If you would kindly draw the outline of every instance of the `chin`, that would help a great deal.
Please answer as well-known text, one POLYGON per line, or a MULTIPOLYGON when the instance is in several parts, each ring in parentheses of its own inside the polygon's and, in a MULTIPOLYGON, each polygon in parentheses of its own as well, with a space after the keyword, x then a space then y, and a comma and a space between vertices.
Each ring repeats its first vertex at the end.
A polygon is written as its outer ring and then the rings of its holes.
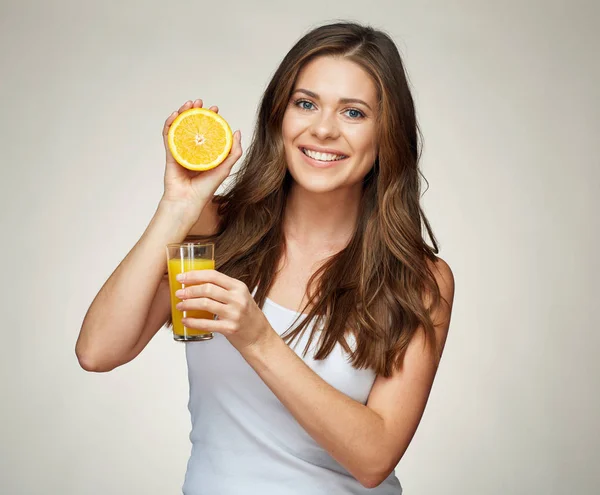
POLYGON ((336 181, 332 180, 332 178, 313 176, 303 173, 298 174, 297 172, 288 169, 292 178, 295 187, 299 187, 309 192, 317 194, 326 193, 336 190, 339 186, 336 181))

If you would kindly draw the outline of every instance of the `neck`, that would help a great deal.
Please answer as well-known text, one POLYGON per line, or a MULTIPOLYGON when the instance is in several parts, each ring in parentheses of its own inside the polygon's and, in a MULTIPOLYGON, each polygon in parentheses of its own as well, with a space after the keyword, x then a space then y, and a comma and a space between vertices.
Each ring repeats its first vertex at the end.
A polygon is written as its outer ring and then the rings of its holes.
POLYGON ((283 225, 285 238, 305 247, 328 250, 339 250, 346 246, 353 234, 358 216, 360 201, 362 192, 360 188, 348 189, 342 189, 324 194, 311 192, 297 186, 293 185, 288 196, 285 211, 283 225))

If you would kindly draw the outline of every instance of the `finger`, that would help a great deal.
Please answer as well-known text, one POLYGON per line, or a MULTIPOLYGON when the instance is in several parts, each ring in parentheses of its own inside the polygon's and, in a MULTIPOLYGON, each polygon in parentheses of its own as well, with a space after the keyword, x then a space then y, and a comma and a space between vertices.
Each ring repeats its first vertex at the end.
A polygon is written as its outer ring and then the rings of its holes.
POLYGON ((174 111, 166 120, 163 129, 163 136, 166 136, 171 125, 175 119, 178 115, 178 111, 174 111))
POLYGON ((212 106, 208 109, 214 111, 216 113, 218 113, 219 109, 218 111, 218 106, 212 106))
POLYGON ((225 304, 229 303, 231 299, 228 291, 218 285, 211 283, 205 283, 198 285, 190 285, 175 292, 176 297, 182 300, 194 298, 206 297, 225 304))
POLYGON ((209 298, 202 297, 198 298, 188 299, 177 304, 176 309, 180 311, 207 311, 216 315, 220 318, 226 318, 228 315, 228 305, 215 301, 209 298))
POLYGON ((227 323, 222 320, 217 320, 201 318, 192 318, 188 317, 182 319, 182 323, 189 328, 223 334, 227 334, 229 330, 227 326, 227 323))
POLYGON ((191 107, 193 103, 191 100, 189 100, 183 104, 179 109, 179 113, 180 113, 190 108, 192 108, 191 107))
POLYGON ((203 101, 200 99, 198 99, 194 101, 192 107, 197 108, 201 108, 203 105, 203 101))
POLYGON ((212 283, 221 287, 224 289, 229 290, 235 289, 238 285, 239 281, 224 274, 216 270, 208 269, 202 270, 193 270, 178 274, 176 278, 180 282, 187 285, 195 285, 208 282, 212 283))
POLYGON ((232 146, 231 150, 227 158, 224 162, 226 166, 231 166, 242 156, 243 152, 241 142, 241 132, 242 131, 238 130, 234 132, 234 142, 232 146))

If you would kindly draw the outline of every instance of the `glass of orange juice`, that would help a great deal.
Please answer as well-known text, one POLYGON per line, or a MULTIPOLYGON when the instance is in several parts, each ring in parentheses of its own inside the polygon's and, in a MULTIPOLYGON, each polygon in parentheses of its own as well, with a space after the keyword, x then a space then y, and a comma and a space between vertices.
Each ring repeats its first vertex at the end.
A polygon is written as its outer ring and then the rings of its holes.
POLYGON ((214 269, 214 243, 184 242, 166 245, 172 319, 173 323, 173 336, 176 341, 190 342, 205 341, 213 339, 213 333, 189 328, 183 325, 182 318, 186 317, 195 318, 205 318, 214 319, 214 314, 202 310, 184 311, 177 310, 176 305, 182 300, 175 296, 176 291, 187 286, 176 280, 176 276, 180 273, 195 270, 214 269))

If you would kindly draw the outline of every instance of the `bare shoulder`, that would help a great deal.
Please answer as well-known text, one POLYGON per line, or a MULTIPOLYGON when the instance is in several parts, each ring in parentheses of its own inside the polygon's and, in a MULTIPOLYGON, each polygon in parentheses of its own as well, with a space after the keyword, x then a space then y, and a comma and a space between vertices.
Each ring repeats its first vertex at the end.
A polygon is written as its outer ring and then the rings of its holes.
POLYGON ((219 222, 218 208, 220 197, 221 196, 215 195, 212 200, 206 205, 197 221, 190 230, 188 234, 190 236, 201 236, 212 235, 216 233, 218 228, 219 222))
POLYGON ((428 261, 428 264, 434 276, 440 291, 440 295, 442 299, 440 307, 435 311, 437 318, 436 319, 438 324, 446 327, 449 322, 451 312, 454 298, 455 284, 454 275, 450 267, 446 261, 441 258, 437 257, 435 261, 428 261))
POLYGON ((450 295, 454 293, 454 287, 455 283, 454 279, 454 275, 450 267, 446 261, 439 257, 434 261, 428 261, 429 266, 436 279, 438 285, 442 294, 450 295))

